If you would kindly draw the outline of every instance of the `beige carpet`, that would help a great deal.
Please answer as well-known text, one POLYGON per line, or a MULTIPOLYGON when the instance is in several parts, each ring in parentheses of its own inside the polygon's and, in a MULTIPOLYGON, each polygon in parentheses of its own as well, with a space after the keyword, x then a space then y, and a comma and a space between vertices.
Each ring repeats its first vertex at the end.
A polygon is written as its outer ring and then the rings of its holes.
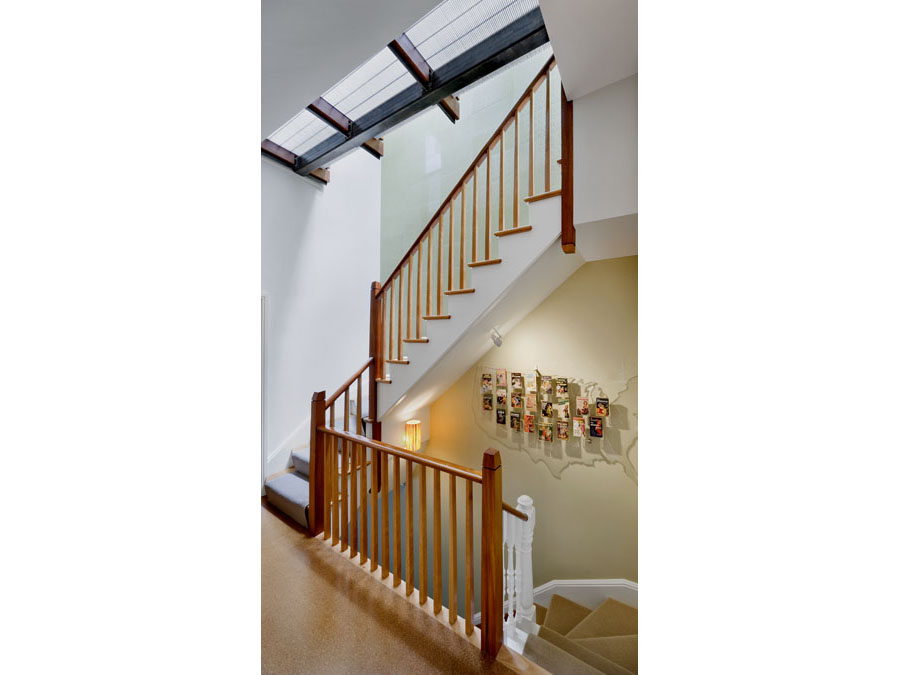
POLYGON ((524 655, 552 673, 587 672, 601 673, 605 675, 637 675, 638 669, 637 609, 609 598, 593 611, 561 596, 554 595, 546 611, 537 613, 541 627, 537 636, 529 636, 524 655), (573 657, 579 665, 573 665, 573 657))
POLYGON ((261 532, 262 554, 262 625, 261 630, 262 674, 329 673, 511 673, 500 662, 483 660, 478 649, 460 638, 379 583, 373 583, 366 573, 332 551, 322 542, 304 534, 277 515, 263 507, 261 532))

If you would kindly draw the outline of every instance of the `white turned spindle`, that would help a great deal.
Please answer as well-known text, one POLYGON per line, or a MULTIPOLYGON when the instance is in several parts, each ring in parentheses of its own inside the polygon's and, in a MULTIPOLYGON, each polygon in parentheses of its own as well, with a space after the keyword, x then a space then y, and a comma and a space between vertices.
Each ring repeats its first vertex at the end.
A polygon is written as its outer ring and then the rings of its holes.
POLYGON ((518 497, 517 509, 529 517, 527 521, 518 523, 515 548, 516 552, 515 585, 515 591, 517 603, 516 624, 519 628, 527 632, 537 633, 536 612, 533 600, 532 546, 534 534, 535 520, 535 510, 532 498, 526 495, 518 497))

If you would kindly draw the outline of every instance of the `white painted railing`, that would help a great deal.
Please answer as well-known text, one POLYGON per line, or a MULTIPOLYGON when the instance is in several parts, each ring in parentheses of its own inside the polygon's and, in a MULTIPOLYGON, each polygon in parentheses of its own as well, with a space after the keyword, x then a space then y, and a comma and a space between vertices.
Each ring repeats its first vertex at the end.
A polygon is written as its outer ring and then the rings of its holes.
POLYGON ((534 591, 532 567, 532 549, 535 521, 535 510, 532 499, 525 494, 518 498, 516 508, 528 517, 527 522, 507 512, 503 513, 504 606, 505 610, 504 629, 504 642, 510 648, 521 653, 528 634, 537 632, 537 625, 535 619, 536 612, 533 599, 534 591))

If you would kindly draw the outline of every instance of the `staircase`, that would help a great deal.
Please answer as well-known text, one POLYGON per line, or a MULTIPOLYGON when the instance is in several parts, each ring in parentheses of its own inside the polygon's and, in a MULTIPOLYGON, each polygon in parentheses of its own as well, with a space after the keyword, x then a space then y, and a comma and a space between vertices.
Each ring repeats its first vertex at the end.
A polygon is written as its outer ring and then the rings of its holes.
MULTIPOLYGON (((560 256, 556 241, 566 253, 574 252, 571 167, 571 114, 552 57, 535 77, 384 284, 371 284, 370 356, 348 380, 327 398, 324 391, 313 393, 310 411, 310 445, 292 453, 290 469, 265 481, 267 499, 341 555, 445 625, 450 630, 516 670, 529 667, 517 654, 533 640, 536 610, 532 597, 531 558, 534 512, 530 497, 521 496, 516 508, 502 501, 502 465, 499 451, 486 449, 481 468, 462 467, 381 441, 382 418, 402 402, 430 403, 422 392, 453 370, 464 370, 487 349, 487 326, 518 320, 579 266, 577 256, 560 256), (480 580, 480 625, 474 619, 476 574, 480 580), (474 554, 475 523, 480 521, 480 560, 474 554), (540 264, 540 278, 527 273, 540 264), (559 126, 552 121, 559 109, 559 126)), ((311 316, 313 324, 331 319, 311 316)))
POLYGON ((560 595, 553 595, 548 609, 538 605, 537 620, 539 627, 537 634, 529 635, 522 655, 554 674, 575 674, 636 675, 638 671, 638 610, 609 597, 593 611, 560 595))

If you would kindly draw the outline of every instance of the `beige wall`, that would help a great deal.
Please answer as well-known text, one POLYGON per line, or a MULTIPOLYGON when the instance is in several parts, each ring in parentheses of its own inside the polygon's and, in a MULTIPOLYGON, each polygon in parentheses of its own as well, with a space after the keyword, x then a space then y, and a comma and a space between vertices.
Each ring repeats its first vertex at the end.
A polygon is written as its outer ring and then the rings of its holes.
POLYGON ((480 467, 483 449, 494 446, 502 452, 504 500, 513 505, 521 493, 533 497, 537 514, 534 547, 534 586, 556 579, 589 578, 625 578, 637 582, 637 256, 622 258, 586 263, 516 327, 474 367, 446 391, 431 407, 431 437, 424 452, 465 466, 480 467), (606 438, 589 443, 576 440, 541 445, 534 434, 515 433, 495 423, 493 413, 481 412, 480 373, 493 367, 525 372, 536 367, 545 375, 568 376, 571 391, 608 395, 612 404, 606 438))

